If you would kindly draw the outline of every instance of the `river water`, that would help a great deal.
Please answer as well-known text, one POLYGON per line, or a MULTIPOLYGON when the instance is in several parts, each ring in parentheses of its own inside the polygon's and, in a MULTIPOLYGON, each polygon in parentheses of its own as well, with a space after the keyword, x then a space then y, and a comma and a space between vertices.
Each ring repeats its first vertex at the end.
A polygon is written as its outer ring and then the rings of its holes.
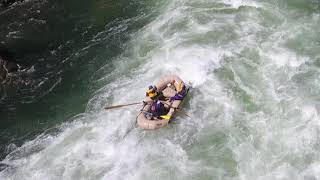
POLYGON ((19 25, 11 25, 7 31, 3 30, 7 43, 17 52, 21 53, 20 60, 28 60, 31 65, 18 75, 16 86, 4 87, 2 98, 1 127, 2 154, 0 179, 169 179, 206 179, 259 180, 282 179, 313 180, 320 179, 320 54, 320 2, 316 0, 207 0, 139 1, 132 0, 115 2, 107 1, 85 2, 71 1, 67 2, 29 1, 25 5, 16 7, 0 15, 12 14, 15 8, 23 8, 30 13, 23 18, 15 17, 28 31, 13 30, 19 25), (140 101, 144 96, 146 87, 165 75, 175 73, 194 86, 182 108, 192 117, 179 116, 167 127, 152 132, 135 128, 135 119, 140 107, 131 107, 108 111, 102 110, 104 106, 140 101), (37 36, 30 31, 35 29, 44 33, 37 36), (28 41, 35 36, 33 45, 28 46, 28 41), (35 21, 43 24, 34 26, 35 21))

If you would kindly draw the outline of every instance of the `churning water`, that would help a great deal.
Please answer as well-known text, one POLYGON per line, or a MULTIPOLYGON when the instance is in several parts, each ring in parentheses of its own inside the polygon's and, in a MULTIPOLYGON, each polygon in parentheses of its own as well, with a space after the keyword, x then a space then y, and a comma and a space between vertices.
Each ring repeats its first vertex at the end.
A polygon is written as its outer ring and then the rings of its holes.
MULTIPOLYGON (((93 91, 86 106, 86 110, 53 129, 44 132, 35 139, 26 141, 21 147, 16 148, 0 162, 6 167, 0 172, 0 179, 99 179, 116 180, 168 179, 267 180, 283 179, 312 180, 320 179, 320 121, 319 117, 320 105, 320 2, 316 0, 211 0, 175 0, 170 2, 153 3, 158 13, 150 22, 132 32, 122 51, 104 66, 97 68, 90 78, 93 91), (103 110, 103 106, 142 101, 146 87, 165 75, 175 73, 185 81, 192 84, 193 88, 183 106, 191 118, 180 116, 166 128, 153 131, 147 131, 135 128, 135 119, 140 107, 131 107, 108 111, 103 110)), ((98 33, 96 38, 103 38, 111 32, 121 31, 130 23, 144 21, 148 13, 144 13, 110 27, 105 31, 98 33)))

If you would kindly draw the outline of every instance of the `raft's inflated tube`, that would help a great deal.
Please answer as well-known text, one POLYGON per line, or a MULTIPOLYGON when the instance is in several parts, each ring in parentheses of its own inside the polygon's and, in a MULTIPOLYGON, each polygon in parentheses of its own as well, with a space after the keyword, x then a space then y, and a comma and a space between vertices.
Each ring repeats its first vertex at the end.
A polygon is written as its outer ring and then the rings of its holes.
POLYGON ((184 82, 179 77, 175 75, 169 75, 165 77, 160 80, 159 81, 156 85, 156 86, 158 90, 159 91, 163 91, 167 86, 169 84, 173 85, 175 87, 176 91, 181 85, 184 86, 184 82))
MULTIPOLYGON (((177 92, 176 89, 182 82, 184 86, 184 82, 177 76, 175 75, 171 75, 163 78, 156 84, 156 86, 159 92, 162 92, 164 96, 169 98, 174 96, 177 92), (172 86, 168 86, 169 83, 172 86)), ((152 105, 148 104, 142 109, 142 111, 137 117, 137 124, 140 128, 147 129, 157 129, 165 126, 169 124, 169 120, 161 119, 154 119, 152 120, 147 118, 146 115, 150 110, 151 106, 152 105)), ((178 108, 181 103, 181 100, 175 100, 171 102, 169 101, 164 102, 164 104, 168 105, 171 107, 167 115, 173 116, 174 112, 175 112, 175 108, 178 108)), ((146 97, 145 102, 149 102, 152 101, 149 97, 146 97)))

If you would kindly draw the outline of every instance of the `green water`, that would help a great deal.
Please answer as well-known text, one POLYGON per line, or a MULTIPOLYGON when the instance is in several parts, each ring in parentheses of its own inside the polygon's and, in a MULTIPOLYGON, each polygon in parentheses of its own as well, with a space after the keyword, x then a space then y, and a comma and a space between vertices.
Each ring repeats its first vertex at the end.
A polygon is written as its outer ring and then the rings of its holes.
POLYGON ((159 6, 154 7, 158 2, 119 1, 115 2, 102 1, 97 2, 91 1, 50 1, 46 2, 38 1, 32 1, 2 12, 0 17, 1 25, 1 31, 0 36, 3 42, 28 72, 31 65, 35 70, 28 73, 21 72, 19 77, 13 77, 13 83, 0 86, 2 95, 0 115, 1 151, 1 157, 8 153, 5 147, 12 143, 19 146, 24 142, 33 138, 40 133, 59 124, 84 111, 89 98, 96 88, 92 83, 92 74, 102 66, 111 66, 106 73, 111 73, 114 69, 112 59, 124 50, 125 44, 133 33, 150 21, 159 13, 159 6), (14 31, 18 31, 17 36, 7 36, 14 31))
POLYGON ((2 88, 1 114, 1 165, 0 178, 7 179, 174 179, 237 179, 246 180, 293 179, 320 179, 319 135, 320 49, 320 3, 316 0, 282 0, 278 1, 250 0, 178 0, 174 1, 50 1, 46 2, 32 1, 1 14, 1 37, 17 56, 27 69, 14 77, 18 83, 2 88), (137 101, 143 98, 145 89, 161 77, 174 72, 184 80, 192 84, 193 88, 183 107, 191 117, 178 116, 168 127, 154 131, 145 131, 134 127, 136 116, 140 107, 125 108, 112 111, 102 111, 103 106, 137 101), (12 16, 17 8, 21 13, 30 12, 25 18, 12 16), (19 23, 9 24, 14 20, 23 24, 24 31, 15 32, 19 23), (47 22, 34 25, 33 17, 47 22), (42 32, 34 35, 35 30, 42 32), (35 70, 29 69, 33 65, 35 70))

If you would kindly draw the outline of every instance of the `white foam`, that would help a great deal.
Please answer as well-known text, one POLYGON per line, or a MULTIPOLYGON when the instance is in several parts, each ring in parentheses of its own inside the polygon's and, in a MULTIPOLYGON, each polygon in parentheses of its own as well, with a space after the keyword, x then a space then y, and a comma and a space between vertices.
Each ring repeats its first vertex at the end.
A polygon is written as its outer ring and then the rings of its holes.
POLYGON ((295 54, 295 53, 290 51, 286 49, 280 48, 278 48, 266 53, 270 57, 273 62, 273 64, 277 65, 279 67, 283 67, 288 66, 293 68, 297 68, 309 60, 308 59, 307 57, 300 57, 295 54))
MULTIPOLYGON (((213 18, 202 24, 196 21, 191 12, 182 7, 186 1, 173 1, 160 16, 137 33, 127 45, 128 50, 114 61, 115 71, 98 79, 96 83, 105 83, 94 94, 88 103, 85 114, 74 118, 72 122, 64 125, 57 135, 39 137, 39 139, 27 142, 18 151, 24 149, 18 157, 14 152, 3 161, 16 167, 0 172, 0 177, 10 179, 131 179, 191 179, 205 176, 213 179, 220 173, 220 179, 257 179, 261 180, 274 179, 301 179, 308 177, 319 179, 319 153, 317 152, 320 126, 318 113, 313 104, 291 92, 280 93, 274 89, 281 87, 285 90, 290 86, 282 83, 274 74, 286 66, 292 73, 284 73, 286 82, 290 82, 290 75, 307 60, 282 46, 288 31, 283 31, 279 34, 275 33, 261 45, 256 42, 257 37, 256 33, 263 29, 254 19, 247 18, 237 26, 231 26, 241 38, 227 44, 198 43, 189 39, 194 35, 202 35, 217 27, 235 22, 232 15, 219 14, 224 21, 218 22, 213 18), (154 84, 161 76, 174 73, 195 87, 190 93, 190 98, 184 107, 187 112, 192 118, 177 116, 177 123, 156 131, 145 131, 133 128, 140 106, 136 106, 108 111, 101 110, 106 106, 141 101, 144 97, 144 91, 149 84, 154 84), (234 68, 237 62, 247 61, 246 57, 238 59, 233 63, 227 62, 226 57, 237 57, 245 47, 257 48, 260 56, 257 63, 248 63, 258 77, 242 79, 234 68), (231 71, 230 83, 221 81, 215 71, 223 66, 231 71), (223 137, 214 139, 205 135, 218 131, 223 137), (249 98, 242 101, 237 92, 244 91, 249 98), (223 156, 218 158, 207 155, 212 151, 223 156), (258 108, 250 111, 243 108, 252 104, 258 108), (195 146, 199 146, 200 152, 195 151, 195 146), (200 172, 206 172, 209 174, 196 174, 200 172), (182 29, 179 23, 185 23, 182 29), (276 81, 281 86, 275 86, 276 81), (273 106, 268 108, 260 106, 273 106)), ((257 1, 226 0, 222 2, 235 8, 244 6, 263 7, 257 1)), ((96 74, 103 74, 105 69, 101 68, 96 74)))
POLYGON ((224 0, 223 2, 226 4, 228 4, 232 6, 234 8, 238 8, 242 6, 250 6, 255 7, 257 8, 262 6, 255 1, 249 0, 224 0))
MULTIPOLYGON (((31 154, 25 153, 23 157, 15 159, 5 159, 16 168, 12 172, 8 171, 0 172, 0 177, 13 177, 31 179, 144 179, 158 179, 166 177, 170 179, 178 179, 187 177, 197 169, 193 161, 189 159, 185 147, 193 144, 196 138, 196 133, 207 124, 214 124, 210 117, 212 113, 222 122, 229 115, 225 94, 217 81, 213 76, 213 71, 219 67, 219 63, 228 52, 218 48, 194 45, 188 46, 183 45, 183 35, 191 32, 177 32, 169 36, 162 33, 162 29, 168 30, 179 17, 185 18, 184 12, 180 8, 174 9, 172 4, 164 14, 135 36, 128 48, 138 48, 145 44, 138 44, 151 36, 155 36, 162 40, 143 57, 133 51, 128 59, 122 56, 118 57, 119 63, 114 64, 117 69, 112 76, 118 76, 112 82, 107 84, 97 91, 88 103, 86 110, 87 114, 75 118, 73 123, 67 124, 57 136, 50 136, 50 141, 46 141, 45 148, 31 154), (206 91, 207 95, 207 101, 211 100, 215 103, 219 104, 219 108, 215 108, 212 112, 205 113, 209 107, 205 107, 197 116, 198 100, 193 98, 189 101, 192 107, 191 113, 196 117, 188 120, 184 117, 179 117, 183 123, 174 125, 155 132, 143 131, 133 128, 136 116, 140 107, 125 108, 106 112, 102 110, 103 106, 131 102, 141 101, 144 96, 144 90, 151 83, 155 83, 161 76, 170 73, 174 73, 180 76, 184 81, 192 83, 195 88, 204 87, 197 96, 201 97, 206 91), (135 72, 127 72, 133 62, 145 61, 135 72), (220 109, 226 114, 219 114, 220 109), (218 93, 220 97, 215 97, 218 93)), ((35 140, 25 143, 35 147, 35 140)), ((203 29, 194 29, 200 34, 203 29)))

